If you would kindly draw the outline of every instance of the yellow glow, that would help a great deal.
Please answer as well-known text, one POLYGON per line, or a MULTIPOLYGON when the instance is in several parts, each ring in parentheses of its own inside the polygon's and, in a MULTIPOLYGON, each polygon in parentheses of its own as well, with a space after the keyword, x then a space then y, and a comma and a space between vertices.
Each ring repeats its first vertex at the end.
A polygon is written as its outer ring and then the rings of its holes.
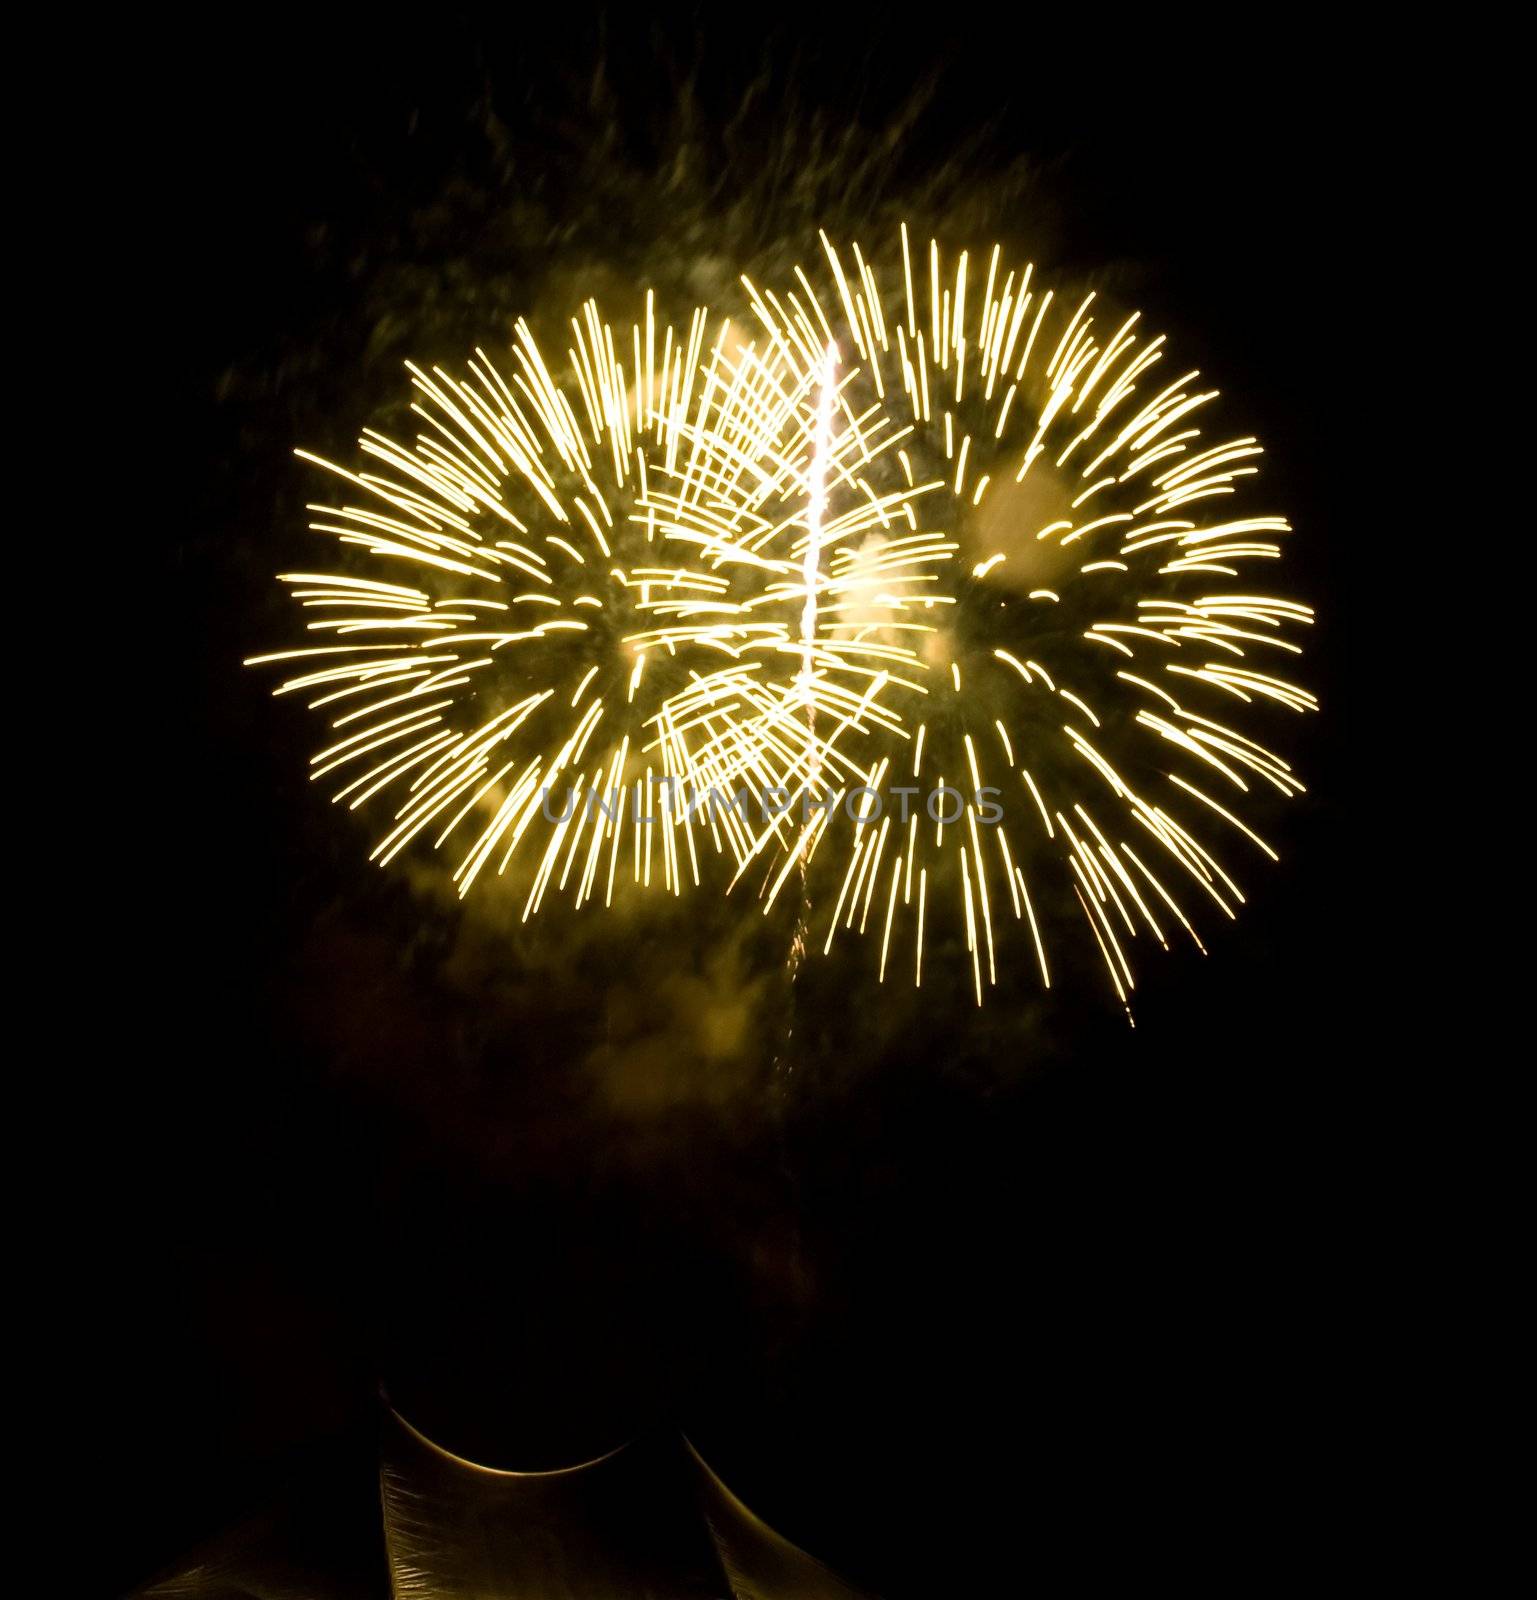
MULTIPOLYGON (((964 770, 971 787, 955 825, 919 826, 917 813, 890 829, 853 829, 822 948, 831 950, 839 929, 863 928, 876 881, 889 886, 879 915, 881 980, 904 916, 915 919, 914 982, 922 982, 924 938, 943 920, 965 944, 977 1001, 997 979, 1004 920, 1025 925, 1029 958, 1049 987, 1046 939, 1029 883, 1055 871, 1087 928, 1119 1001, 1130 1006, 1132 942, 1144 937, 1166 948, 1166 920, 1204 948, 1180 900, 1182 884, 1231 916, 1242 894, 1195 828, 1216 817, 1273 857, 1273 850, 1233 809, 1190 781, 1195 766, 1243 799, 1257 783, 1282 796, 1302 788, 1282 757, 1223 719, 1220 701, 1300 713, 1317 708, 1308 691, 1269 670, 1265 658, 1300 651, 1288 634, 1313 619, 1299 602, 1213 584, 1280 556, 1285 519, 1235 509, 1262 452, 1254 438, 1202 438, 1218 394, 1191 372, 1156 383, 1166 350, 1132 315, 1101 328, 1104 308, 1092 292, 1076 300, 1036 286, 1033 266, 1010 269, 994 246, 979 296, 963 252, 950 269, 936 240, 919 275, 905 225, 893 295, 858 244, 845 254, 823 234, 824 283, 798 267, 785 295, 747 285, 764 335, 806 389, 829 341, 853 353, 840 378, 845 421, 879 442, 897 434, 906 515, 964 561, 969 588, 928 598, 961 607, 925 643, 891 633, 901 664, 869 730, 869 756, 844 782, 862 786, 900 757, 891 740, 909 740, 913 781, 931 783, 941 767, 964 770), (977 801, 990 788, 1002 796, 1003 818, 991 824, 977 801), (914 735, 912 692, 925 696, 914 735)), ((821 816, 779 846, 792 854, 833 831, 821 816)))
POLYGON ((253 659, 289 672, 274 693, 299 693, 330 720, 310 773, 354 809, 389 794, 395 810, 372 854, 386 864, 418 840, 452 851, 458 892, 521 863, 522 915, 533 915, 550 891, 611 904, 621 880, 675 894, 701 881, 701 851, 727 856, 731 883, 753 872, 766 912, 798 868, 800 906, 790 970, 808 946, 815 852, 835 860, 815 945, 830 952, 839 932, 880 930, 879 979, 902 938, 913 937, 913 982, 921 984, 926 936, 963 939, 978 1004, 1012 955, 1050 984, 1047 950, 1061 920, 1087 931, 1120 1003, 1129 1007, 1136 940, 1200 939, 1186 900, 1232 915, 1244 897, 1204 832, 1276 853, 1239 814, 1259 796, 1303 791, 1288 762, 1253 736, 1262 719, 1314 711, 1318 702, 1283 670, 1312 611, 1248 585, 1256 561, 1274 569, 1290 525, 1246 506, 1263 452, 1253 437, 1205 436, 1219 394, 1192 372, 1166 377, 1164 342, 1090 295, 1060 297, 1000 251, 948 263, 936 241, 916 266, 905 226, 888 290, 872 257, 823 237, 820 278, 800 268, 778 289, 742 280, 752 314, 743 328, 698 309, 683 329, 659 326, 649 294, 643 325, 614 331, 590 301, 571 322, 566 364, 554 368, 521 322, 505 368, 478 350, 461 375, 409 365, 419 432, 409 443, 365 430, 354 467, 299 454, 339 483, 338 500, 311 506, 311 527, 347 558, 346 571, 282 573, 303 619, 304 644, 253 659), (689 809, 687 797, 741 789, 811 795, 811 817, 689 809), (920 790, 912 812, 856 827, 840 802, 907 771, 920 790), (947 770, 961 809, 941 822, 925 805, 947 770))

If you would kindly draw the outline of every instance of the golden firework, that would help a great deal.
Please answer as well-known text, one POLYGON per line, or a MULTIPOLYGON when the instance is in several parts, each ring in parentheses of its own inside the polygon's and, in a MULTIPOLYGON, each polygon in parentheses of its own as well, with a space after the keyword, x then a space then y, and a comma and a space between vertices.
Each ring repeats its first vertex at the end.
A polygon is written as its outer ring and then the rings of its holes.
POLYGON ((1064 298, 992 249, 983 274, 931 244, 916 260, 905 227, 883 275, 855 244, 845 256, 824 236, 824 271, 778 293, 746 281, 755 338, 697 311, 681 334, 652 314, 618 337, 589 302, 557 376, 520 322, 506 373, 479 350, 463 375, 411 367, 420 430, 410 444, 367 430, 357 471, 307 455, 352 490, 345 503, 313 506, 313 530, 362 555, 355 569, 282 574, 318 640, 256 660, 301 665, 276 692, 301 694, 330 717, 331 737, 310 766, 353 809, 387 793, 395 810, 373 856, 386 863, 420 839, 455 852, 458 891, 523 862, 525 917, 555 889, 610 902, 617 878, 680 892, 707 852, 725 851, 770 909, 794 874, 800 901, 790 962, 854 929, 879 937, 878 976, 904 964, 921 985, 926 950, 963 946, 978 1003, 1016 947, 1049 987, 1053 936, 1064 921, 1087 930, 1123 1005, 1130 1000, 1135 942, 1197 934, 1199 904, 1231 916, 1243 898, 1223 838, 1275 855, 1244 815, 1259 791, 1301 793, 1293 768, 1248 727, 1261 711, 1306 712, 1317 702, 1282 672, 1310 608, 1260 589, 1247 574, 1280 556, 1286 520, 1242 505, 1262 452, 1255 438, 1210 433, 1217 393, 1192 372, 1166 376, 1164 340, 1145 337, 1136 314, 1106 321, 1094 294, 1064 298))
MULTIPOLYGON (((816 930, 826 951, 844 930, 878 937, 880 977, 900 961, 920 984, 926 947, 942 937, 964 947, 978 1004, 1009 956, 1008 931, 1049 987, 1052 929, 1065 918, 1087 928, 1123 1005, 1134 984, 1131 949, 1142 938, 1164 946, 1176 931, 1200 945, 1195 904, 1232 916, 1244 897, 1225 857, 1227 840, 1272 857, 1276 852, 1239 814, 1259 789, 1290 797, 1303 789, 1288 763, 1247 730, 1263 710, 1302 713, 1317 702, 1274 666, 1300 653, 1294 634, 1313 619, 1308 606, 1260 590, 1247 574, 1279 558, 1286 519, 1242 506, 1262 450, 1256 439, 1211 432, 1217 394, 1192 371, 1169 376, 1163 338, 1147 338, 1135 314, 1105 322, 1095 294, 1063 299, 993 248, 982 272, 964 252, 950 265, 934 242, 916 259, 905 226, 884 278, 856 244, 844 254, 824 234, 820 282, 800 270, 784 293, 747 284, 768 348, 794 388, 811 386, 829 348, 845 354, 839 401, 848 430, 879 429, 884 451, 869 473, 871 496, 891 495, 919 549, 954 552, 950 590, 917 605, 918 631, 893 632, 873 616, 859 643, 893 651, 860 774, 838 790, 866 820, 832 829, 821 812, 793 847, 764 831, 750 851, 806 858, 836 834, 847 843, 816 930)), ((764 887, 770 904, 788 875, 782 869, 764 887)))
POLYGON ((943 541, 906 539, 890 550, 871 531, 891 527, 908 491, 874 495, 861 468, 881 455, 881 424, 868 419, 833 438, 816 421, 827 388, 742 344, 727 320, 710 339, 708 312, 696 311, 683 333, 658 324, 649 295, 645 318, 618 338, 591 302, 574 318, 566 372, 556 376, 526 324, 518 324, 507 372, 479 350, 462 375, 410 366, 419 432, 408 444, 368 429, 356 470, 299 452, 347 486, 345 502, 311 505, 313 531, 360 555, 354 569, 279 575, 307 616, 308 643, 252 660, 300 667, 274 692, 301 695, 330 719, 330 738, 309 765, 352 810, 387 795, 395 811, 372 856, 386 864, 421 839, 458 856, 452 875, 462 895, 482 876, 525 863, 523 916, 536 911, 551 888, 610 902, 617 878, 676 892, 698 879, 704 849, 746 850, 757 830, 743 811, 717 802, 746 783, 792 785, 836 762, 839 733, 891 724, 877 699, 895 650, 869 641, 855 610, 897 631, 943 541), (826 514, 830 499, 852 501, 835 523, 826 514))

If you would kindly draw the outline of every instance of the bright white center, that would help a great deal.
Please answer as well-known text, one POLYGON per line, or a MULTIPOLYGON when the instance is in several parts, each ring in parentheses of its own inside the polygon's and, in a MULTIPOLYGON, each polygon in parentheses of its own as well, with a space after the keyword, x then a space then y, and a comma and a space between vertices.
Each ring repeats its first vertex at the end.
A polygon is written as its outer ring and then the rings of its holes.
POLYGON ((803 560, 804 603, 800 623, 801 653, 800 686, 806 702, 811 703, 812 665, 818 613, 817 597, 821 546, 827 501, 827 477, 830 461, 834 402, 836 397, 838 354, 836 345, 830 343, 825 351, 818 392, 809 485, 807 520, 807 538, 803 560))

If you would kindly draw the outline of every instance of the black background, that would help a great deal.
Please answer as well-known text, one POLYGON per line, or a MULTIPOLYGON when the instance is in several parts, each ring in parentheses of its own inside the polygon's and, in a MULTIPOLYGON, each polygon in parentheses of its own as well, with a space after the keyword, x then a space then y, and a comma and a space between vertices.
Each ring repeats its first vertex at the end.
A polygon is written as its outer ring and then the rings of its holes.
MULTIPOLYGON (((381 1380, 468 1450, 515 1465, 578 1459, 649 1423, 681 1423, 746 1502, 825 1559, 893 1593, 965 1593, 984 1574, 1113 1567, 1243 1574, 1297 1556, 1336 1515, 1352 1405, 1342 1162, 1361 1007, 1350 767, 1351 552, 1369 532, 1349 349, 1380 134, 1354 41, 1261 26, 1133 32, 1091 15, 1002 29, 981 15, 759 33, 708 14, 664 27, 555 18, 484 26, 432 12, 399 24, 224 18, 189 34, 124 27, 104 106, 77 158, 101 193, 99 270, 76 293, 123 459, 95 513, 128 570, 101 609, 125 655, 88 680, 104 756, 79 915, 89 924, 80 1011, 63 1023, 67 1072, 105 1146, 86 1163, 82 1271, 101 1345, 77 1378, 115 1479, 92 1532, 105 1590, 122 1589, 370 1428, 381 1380), (301 781, 305 731, 237 663, 272 640, 265 584, 296 492, 288 460, 308 362, 372 368, 380 258, 419 247, 396 220, 482 165, 487 105, 562 214, 549 111, 603 59, 642 164, 696 52, 706 127, 764 83, 764 128, 809 106, 878 129, 924 80, 936 86, 911 148, 917 165, 979 140, 979 163, 1025 154, 1048 176, 1059 261, 1128 263, 1140 304, 1231 391, 1270 449, 1269 480, 1297 526, 1291 581, 1323 613, 1308 678, 1323 699, 1282 870, 1254 879, 1254 905, 1204 963, 1171 963, 1148 981, 1134 1034, 1113 1016, 1055 1014, 1048 1038, 996 1028, 902 1051, 761 1130, 695 1105, 660 1126, 600 1126, 562 1081, 560 998, 485 1022, 461 987, 438 994, 400 941, 410 903, 359 883, 356 851, 301 781)), ((361 418, 344 413, 320 446, 341 449, 361 418)))

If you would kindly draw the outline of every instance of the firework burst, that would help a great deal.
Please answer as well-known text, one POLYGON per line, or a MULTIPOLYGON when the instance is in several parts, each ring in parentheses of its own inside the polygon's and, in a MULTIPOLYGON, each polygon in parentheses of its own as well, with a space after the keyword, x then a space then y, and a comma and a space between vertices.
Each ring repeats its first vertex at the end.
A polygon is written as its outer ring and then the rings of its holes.
POLYGON ((362 556, 354 570, 279 575, 307 617, 309 643, 252 660, 297 669, 275 692, 303 696, 329 719, 331 739, 311 760, 311 774, 352 810, 387 796, 395 811, 372 856, 385 864, 421 841, 452 852, 461 896, 480 878, 520 868, 525 918, 554 890, 610 902, 618 880, 680 892, 712 851, 746 852, 754 834, 744 814, 716 800, 746 783, 790 786, 836 762, 841 732, 870 734, 894 719, 878 702, 892 648, 870 640, 854 610, 897 631, 943 542, 908 538, 888 549, 869 531, 892 526, 908 494, 872 495, 858 465, 880 458, 882 425, 869 421, 817 446, 818 378, 763 359, 724 322, 710 340, 708 313, 697 310, 683 334, 657 323, 648 297, 646 319, 618 339, 591 302, 573 322, 568 370, 557 378, 525 323, 518 325, 507 374, 480 350, 462 375, 410 367, 420 431, 409 444, 367 430, 359 470, 300 453, 347 486, 346 502, 311 505, 313 531, 362 556), (831 494, 855 496, 854 510, 824 528, 831 494))
MULTIPOLYGON (((873 618, 860 639, 893 650, 869 744, 842 762, 862 772, 837 790, 865 820, 828 827, 821 812, 793 848, 836 858, 815 941, 829 952, 840 933, 867 932, 879 941, 879 976, 901 965, 921 985, 927 948, 964 948, 978 1004, 1015 952, 1050 986, 1053 935, 1068 922, 1089 935, 1123 1005, 1134 987, 1133 946, 1187 937, 1200 947, 1198 905, 1230 918, 1243 899, 1228 848, 1276 854, 1240 814, 1264 791, 1287 798, 1303 788, 1287 762, 1246 730, 1264 711, 1286 715, 1314 709, 1314 698, 1276 667, 1300 653, 1295 634, 1312 621, 1307 606, 1262 591, 1248 575, 1279 558, 1286 520, 1240 506, 1262 451, 1256 439, 1211 432, 1217 391, 1169 366, 1162 338, 1147 338, 1136 315, 1106 320, 1094 294, 1064 300, 994 248, 981 271, 966 253, 948 265, 936 243, 917 254, 904 227, 884 280, 857 245, 843 253, 825 236, 820 284, 798 269, 786 293, 747 285, 768 346, 796 386, 809 386, 829 346, 847 354, 839 402, 848 432, 879 428, 885 449, 872 468, 872 494, 901 493, 900 512, 919 547, 954 552, 946 593, 930 592, 917 633, 892 634, 873 618)), ((786 855, 783 839, 763 834, 754 846, 786 855)), ((770 903, 786 876, 782 869, 764 889, 770 903)))
POLYGON ((589 302, 557 377, 521 322, 506 375, 479 350, 463 375, 411 367, 420 432, 410 444, 365 431, 359 471, 307 456, 350 488, 347 503, 312 506, 313 530, 368 558, 357 570, 282 575, 318 639, 258 660, 300 666, 276 692, 302 695, 329 716, 332 736, 310 767, 352 809, 387 793, 396 809, 373 857, 387 863, 421 839, 455 852, 458 891, 518 867, 526 918, 555 890, 610 902, 617 880, 678 892, 722 851, 770 909, 794 875, 801 901, 791 959, 857 930, 879 939, 878 977, 905 965, 921 986, 926 951, 963 947, 978 1003, 1017 954, 1050 986, 1053 938, 1068 923, 1089 935, 1123 1004, 1130 1002, 1136 941, 1199 940, 1197 906, 1231 917, 1243 899, 1228 846, 1276 853, 1242 815, 1261 791, 1289 797, 1302 789, 1288 762, 1246 730, 1258 712, 1303 713, 1316 702, 1275 666, 1297 655, 1308 607, 1259 590, 1247 574, 1280 556, 1285 519, 1240 507, 1262 450, 1254 438, 1209 433, 1216 393, 1191 372, 1170 376, 1162 339, 1037 283, 1033 267, 914 253, 905 228, 883 279, 856 244, 845 257, 826 237, 820 285, 799 269, 783 294, 747 283, 754 337, 697 311, 682 334, 647 315, 619 338, 589 302))

